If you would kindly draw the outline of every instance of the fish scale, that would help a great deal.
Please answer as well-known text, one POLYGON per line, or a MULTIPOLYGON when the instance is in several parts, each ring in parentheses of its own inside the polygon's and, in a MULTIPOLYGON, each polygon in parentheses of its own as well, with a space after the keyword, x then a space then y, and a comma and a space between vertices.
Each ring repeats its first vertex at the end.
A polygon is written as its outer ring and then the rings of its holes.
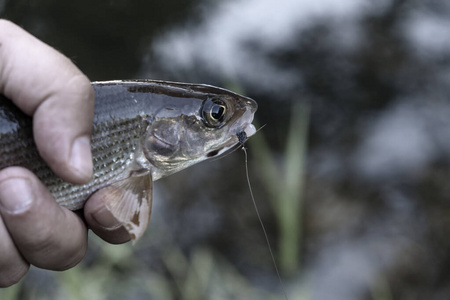
POLYGON ((114 122, 108 122, 108 124, 100 124, 94 125, 94 129, 92 137, 92 147, 91 147, 93 159, 94 173, 93 179, 90 183, 83 185, 73 185, 65 182, 62 186, 62 180, 58 183, 51 185, 62 187, 56 195, 52 189, 50 190, 57 200, 58 203, 70 209, 79 209, 90 195, 95 191, 107 185, 111 180, 121 173, 131 159, 140 138, 140 122, 137 118, 132 120, 117 120, 114 122), (105 132, 109 132, 108 136, 104 136, 105 132))

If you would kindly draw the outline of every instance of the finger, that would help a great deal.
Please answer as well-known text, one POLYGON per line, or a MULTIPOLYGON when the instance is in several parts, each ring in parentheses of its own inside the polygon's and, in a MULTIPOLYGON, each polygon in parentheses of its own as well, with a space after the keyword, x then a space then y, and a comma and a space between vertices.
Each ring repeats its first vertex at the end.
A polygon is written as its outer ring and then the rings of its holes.
POLYGON ((90 137, 92 126, 94 103, 93 89, 87 77, 66 57, 51 47, 40 41, 16 25, 8 21, 0 20, 0 92, 9 98, 28 115, 33 115, 33 127, 35 142, 40 154, 56 174, 67 181, 80 184, 88 182, 92 176, 92 159, 90 149, 90 137))
POLYGON ((26 261, 38 267, 53 270, 65 270, 77 264, 84 256, 87 244, 87 229, 81 219, 72 212, 58 205, 50 193, 34 175, 26 169, 18 167, 11 167, 0 171, 0 210, 1 216, 12 239, 17 248, 26 261))
POLYGON ((1 252, 0 261, 0 287, 7 287, 12 285, 18 282, 27 272, 29 268, 29 264, 23 258, 14 244, 0 216, 0 254, 1 252))
POLYGON ((114 244, 119 244, 127 242, 130 240, 130 235, 122 225, 121 223, 116 220, 106 207, 105 200, 111 196, 106 188, 93 194, 86 203, 84 208, 85 220, 91 230, 105 241, 114 244))

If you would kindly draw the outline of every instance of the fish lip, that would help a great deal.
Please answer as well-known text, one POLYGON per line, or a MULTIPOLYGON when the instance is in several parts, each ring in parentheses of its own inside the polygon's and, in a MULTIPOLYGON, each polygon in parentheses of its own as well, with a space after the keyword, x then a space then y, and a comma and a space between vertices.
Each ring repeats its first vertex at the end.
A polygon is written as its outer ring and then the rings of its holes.
POLYGON ((233 124, 231 124, 229 133, 233 133, 236 134, 244 131, 247 135, 249 137, 253 135, 256 131, 255 127, 252 123, 254 119, 254 115, 257 109, 257 105, 255 101, 251 99, 248 99, 247 102, 248 105, 245 106, 245 110, 242 114, 239 119, 235 120, 234 120, 233 124))
POLYGON ((239 144, 239 142, 237 136, 238 135, 234 135, 229 137, 228 141, 223 144, 219 147, 208 152, 208 154, 213 152, 217 153, 213 156, 221 156, 225 153, 232 149, 237 145, 239 144))
POLYGON ((237 142, 233 142, 231 139, 230 142, 218 148, 212 150, 207 153, 206 152, 206 157, 220 157, 226 153, 230 150, 236 145, 239 143, 237 142))
POLYGON ((240 143, 239 139, 237 134, 240 132, 245 132, 246 136, 246 140, 250 137, 255 134, 257 130, 253 124, 250 123, 245 125, 244 129, 242 129, 236 132, 236 135, 231 136, 228 141, 219 147, 210 151, 205 155, 208 157, 216 157, 224 155, 224 153, 226 153, 240 143))
POLYGON ((250 123, 251 124, 249 124, 245 127, 243 131, 244 131, 247 137, 248 138, 254 135, 256 132, 257 131, 254 125, 250 123))

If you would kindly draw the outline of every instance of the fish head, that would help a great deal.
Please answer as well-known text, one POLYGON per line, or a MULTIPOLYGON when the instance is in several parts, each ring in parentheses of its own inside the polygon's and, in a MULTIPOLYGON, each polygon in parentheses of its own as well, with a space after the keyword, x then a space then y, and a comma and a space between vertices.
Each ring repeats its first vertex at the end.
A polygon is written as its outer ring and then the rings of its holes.
POLYGON ((231 95, 218 95, 208 98, 204 101, 200 110, 200 118, 202 123, 193 130, 186 132, 191 137, 185 140, 190 141, 190 145, 185 145, 184 152, 191 157, 197 157, 201 159, 205 159, 218 156, 230 149, 240 142, 239 135, 244 132, 246 137, 252 136, 257 131, 252 123, 257 107, 257 103, 253 99, 234 94, 231 95))
POLYGON ((257 104, 254 100, 223 89, 202 85, 200 91, 192 98, 179 100, 189 104, 183 106, 176 115, 172 110, 170 116, 160 116, 155 118, 149 126, 143 141, 144 154, 153 167, 153 176, 154 180, 174 173, 206 159, 219 156, 241 142, 239 135, 245 133, 246 138, 251 136, 257 131, 252 123, 257 109, 257 104))

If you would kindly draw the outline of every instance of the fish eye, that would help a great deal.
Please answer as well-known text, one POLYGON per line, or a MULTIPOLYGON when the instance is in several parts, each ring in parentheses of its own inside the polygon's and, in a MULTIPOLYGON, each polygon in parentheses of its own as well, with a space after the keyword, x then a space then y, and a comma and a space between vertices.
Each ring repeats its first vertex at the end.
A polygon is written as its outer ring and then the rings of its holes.
POLYGON ((219 99, 213 98, 205 100, 201 109, 201 115, 204 123, 209 127, 221 127, 224 123, 227 112, 227 107, 225 102, 219 99))

